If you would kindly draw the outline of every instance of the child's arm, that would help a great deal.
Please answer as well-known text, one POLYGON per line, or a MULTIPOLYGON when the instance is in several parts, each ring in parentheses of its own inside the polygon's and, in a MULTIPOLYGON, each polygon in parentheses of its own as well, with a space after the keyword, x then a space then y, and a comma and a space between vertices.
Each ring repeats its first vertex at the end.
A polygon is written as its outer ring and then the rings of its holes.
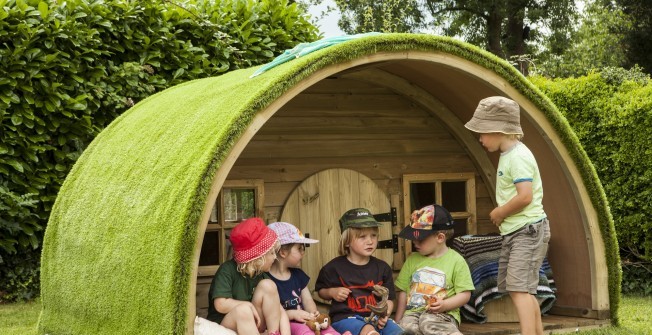
POLYGON ((406 292, 402 291, 398 291, 397 294, 397 304, 396 311, 394 319, 397 324, 401 320, 405 312, 407 304, 407 296, 406 292))
POLYGON ((451 297, 444 299, 436 299, 436 301, 431 303, 429 307, 428 306, 428 311, 434 313, 444 313, 453 310, 462 306, 469 301, 471 295, 471 291, 463 291, 451 297))
POLYGON ((227 314, 240 304, 248 304, 252 312, 257 326, 260 326, 260 318, 258 313, 256 309, 252 303, 248 301, 243 301, 230 298, 215 298, 214 301, 214 307, 218 312, 223 314, 227 314))
POLYGON ((323 299, 328 300, 335 300, 339 302, 342 302, 346 300, 351 291, 350 289, 343 287, 334 287, 332 288, 323 288, 318 291, 318 295, 323 299))
POLYGON ((313 312, 317 311, 317 307, 315 302, 311 295, 310 291, 306 286, 301 292, 302 303, 305 310, 309 312, 313 312))
POLYGON ((519 212, 532 202, 533 195, 532 193, 532 181, 523 181, 515 184, 517 195, 515 196, 503 205, 494 209, 490 214, 491 221, 497 226, 501 224, 505 218, 510 216, 519 212))

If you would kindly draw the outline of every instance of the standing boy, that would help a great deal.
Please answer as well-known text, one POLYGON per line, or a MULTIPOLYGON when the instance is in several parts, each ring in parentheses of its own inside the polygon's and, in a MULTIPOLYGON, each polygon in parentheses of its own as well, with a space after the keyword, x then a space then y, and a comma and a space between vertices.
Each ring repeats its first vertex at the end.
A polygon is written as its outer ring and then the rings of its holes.
POLYGON ((399 290, 395 319, 408 334, 421 335, 461 335, 458 329, 460 321, 460 313, 459 308, 468 302, 474 287, 469 268, 463 257, 455 251, 447 247, 446 240, 452 237, 454 222, 450 214, 445 208, 438 205, 430 205, 412 213, 411 222, 400 232, 399 236, 411 240, 416 251, 408 257, 397 278, 395 285, 399 290))
POLYGON ((496 187, 496 199, 498 206, 490 212, 491 222, 499 227, 503 240, 499 262, 498 283, 499 290, 508 292, 514 303, 520 321, 521 335, 543 335, 543 329, 539 305, 536 297, 540 268, 546 254, 550 237, 549 224, 542 205, 543 192, 541 178, 536 161, 532 153, 521 141, 523 134, 520 124, 520 109, 515 101, 498 96, 481 99, 472 119, 464 126, 472 131, 480 134, 479 142, 491 153, 500 150, 501 154, 498 165, 496 187))

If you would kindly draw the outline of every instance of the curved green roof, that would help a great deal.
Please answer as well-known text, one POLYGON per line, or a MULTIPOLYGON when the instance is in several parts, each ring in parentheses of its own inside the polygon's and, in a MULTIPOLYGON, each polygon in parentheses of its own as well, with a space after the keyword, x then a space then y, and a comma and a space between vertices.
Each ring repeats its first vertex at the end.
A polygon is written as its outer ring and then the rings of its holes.
MULTIPOLYGON (((50 216, 43 247, 41 284, 43 309, 39 325, 40 332, 51 334, 179 334, 186 332, 190 286, 192 282, 195 243, 199 234, 200 221, 214 177, 225 158, 254 116, 299 82, 322 68, 380 52, 420 51, 446 53, 466 59, 497 73, 540 108, 559 133, 563 143, 575 160, 598 214, 609 264, 619 264, 616 238, 605 195, 593 167, 568 124, 551 102, 509 64, 480 49, 452 39, 427 35, 401 34, 383 34, 353 40, 320 50, 274 68, 254 78, 249 78, 257 68, 234 71, 218 77, 196 80, 173 87, 144 100, 119 117, 94 140, 72 169, 62 187, 50 216)), ((609 268, 611 315, 616 320, 620 280, 619 266, 609 268)))

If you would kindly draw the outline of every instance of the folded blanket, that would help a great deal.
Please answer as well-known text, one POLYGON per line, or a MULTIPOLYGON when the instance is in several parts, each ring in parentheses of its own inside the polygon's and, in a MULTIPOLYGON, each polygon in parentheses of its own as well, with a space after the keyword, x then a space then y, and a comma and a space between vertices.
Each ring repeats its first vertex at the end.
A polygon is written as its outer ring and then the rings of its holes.
MULTIPOLYGON (((453 239, 452 248, 459 252, 466 260, 470 269, 475 288, 468 303, 463 306, 460 310, 462 317, 466 320, 477 323, 486 323, 487 317, 483 312, 485 304, 492 300, 509 294, 505 292, 498 292, 497 284, 498 262, 503 237, 496 235, 465 235, 453 239)), ((539 283, 536 296, 539 301, 542 314, 546 313, 553 305, 556 299, 555 294, 556 290, 551 268, 546 257, 539 272, 539 283)))

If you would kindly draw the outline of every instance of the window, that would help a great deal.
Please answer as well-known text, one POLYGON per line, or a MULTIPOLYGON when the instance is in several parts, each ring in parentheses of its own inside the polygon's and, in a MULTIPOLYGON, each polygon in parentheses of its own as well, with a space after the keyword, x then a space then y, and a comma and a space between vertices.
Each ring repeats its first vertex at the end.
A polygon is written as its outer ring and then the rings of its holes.
MULTIPOLYGON (((438 204, 446 208, 450 213, 456 223, 454 237, 469 234, 477 234, 476 222, 475 187, 475 177, 474 173, 437 173, 433 174, 425 174, 403 175, 403 185, 404 197, 403 201, 405 217, 404 218, 406 225, 410 220, 410 214, 415 210, 431 204, 438 204)), ((412 249, 411 242, 406 243, 406 255, 410 253, 412 249)))
POLYGON ((200 255, 198 274, 200 276, 213 276, 221 264, 232 257, 232 251, 228 237, 232 228, 242 220, 256 216, 263 217, 263 186, 264 184, 262 179, 252 179, 248 180, 226 180, 218 196, 206 229, 200 255))

